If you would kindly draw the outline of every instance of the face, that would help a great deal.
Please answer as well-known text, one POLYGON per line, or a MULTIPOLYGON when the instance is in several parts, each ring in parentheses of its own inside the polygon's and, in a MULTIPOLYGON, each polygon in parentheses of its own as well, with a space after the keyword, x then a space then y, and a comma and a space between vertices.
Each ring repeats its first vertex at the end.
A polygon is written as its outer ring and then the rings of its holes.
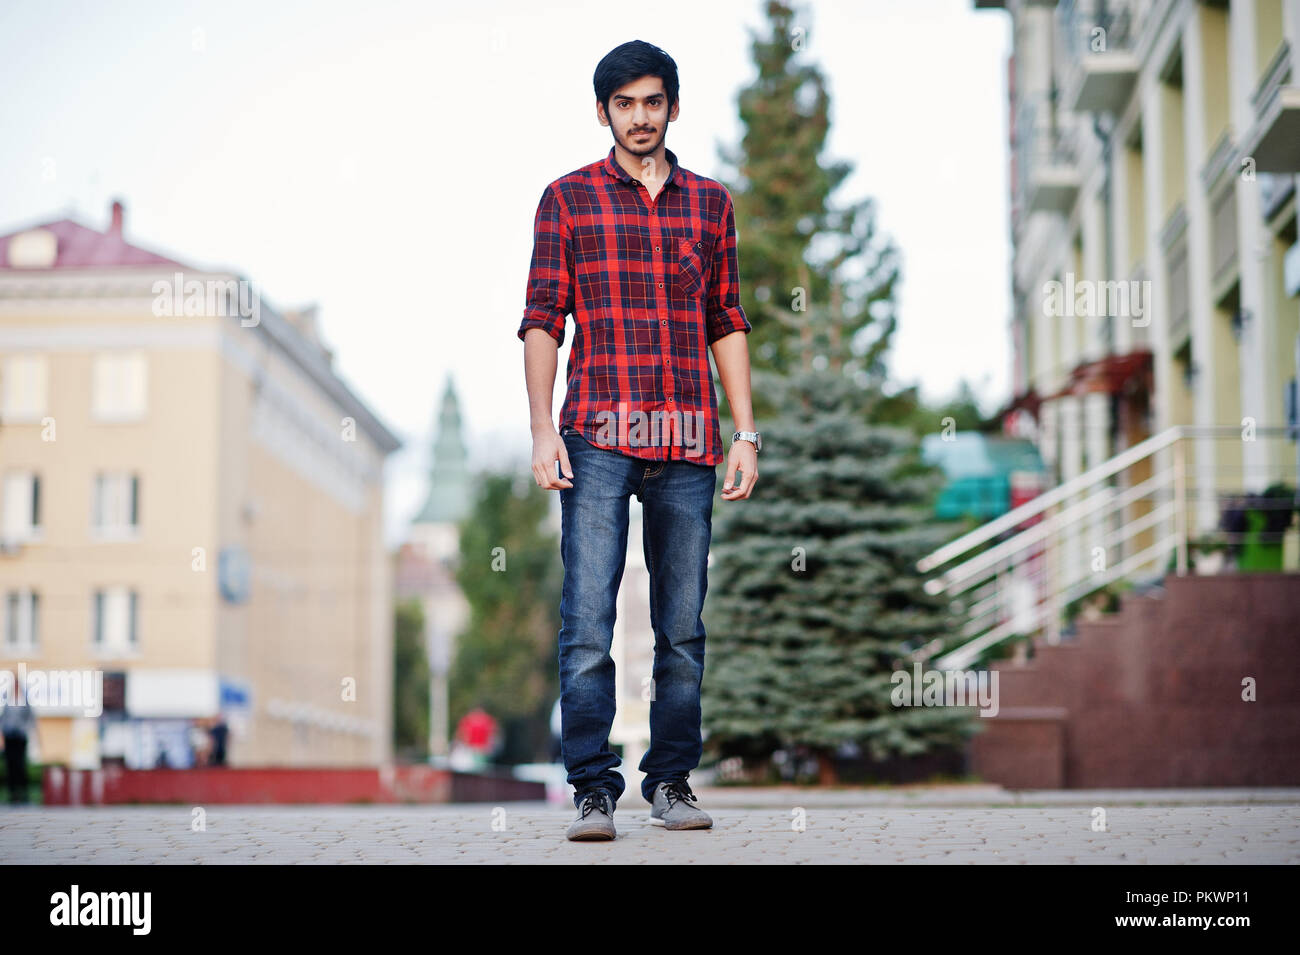
POLYGON ((611 96, 608 116, 601 105, 597 103, 598 117, 602 125, 610 125, 615 142, 632 155, 646 156, 655 152, 665 140, 668 123, 677 118, 680 101, 669 110, 662 80, 654 76, 645 76, 620 88, 611 96))

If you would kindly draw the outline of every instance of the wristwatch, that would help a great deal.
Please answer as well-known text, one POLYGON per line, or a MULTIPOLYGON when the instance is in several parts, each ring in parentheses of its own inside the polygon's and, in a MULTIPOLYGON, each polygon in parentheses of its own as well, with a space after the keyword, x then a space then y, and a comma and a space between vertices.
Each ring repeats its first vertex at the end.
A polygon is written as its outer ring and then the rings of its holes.
POLYGON ((732 437, 732 442, 740 440, 747 440, 754 444, 757 452, 761 452, 762 445, 761 434, 756 431, 736 431, 732 437))

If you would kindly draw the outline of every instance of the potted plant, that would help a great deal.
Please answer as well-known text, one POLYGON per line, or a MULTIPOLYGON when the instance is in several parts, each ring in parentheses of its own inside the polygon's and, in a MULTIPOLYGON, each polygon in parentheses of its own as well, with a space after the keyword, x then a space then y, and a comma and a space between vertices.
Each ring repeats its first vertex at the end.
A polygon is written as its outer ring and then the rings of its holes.
POLYGON ((1223 536, 1211 533, 1203 535, 1191 542, 1189 550, 1189 563, 1193 572, 1199 575, 1215 575, 1223 571, 1229 564, 1232 553, 1232 545, 1223 536))
POLYGON ((1281 571, 1283 567, 1283 538, 1295 515, 1296 510, 1294 490, 1281 482, 1267 488, 1260 494, 1249 495, 1246 500, 1245 519, 1246 529, 1238 565, 1243 571, 1281 571))

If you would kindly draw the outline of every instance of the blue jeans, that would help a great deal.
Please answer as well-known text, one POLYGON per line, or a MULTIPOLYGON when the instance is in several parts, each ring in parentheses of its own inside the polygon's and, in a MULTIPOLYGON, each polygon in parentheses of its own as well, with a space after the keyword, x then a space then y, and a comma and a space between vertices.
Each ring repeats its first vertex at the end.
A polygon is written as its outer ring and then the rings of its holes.
POLYGON ((629 521, 629 497, 635 493, 643 508, 643 545, 649 577, 649 606, 654 639, 653 691, 650 707, 650 746, 641 762, 643 797, 651 803, 657 783, 686 776, 698 765, 702 751, 700 692, 703 677, 706 635, 701 616, 705 598, 713 500, 717 485, 717 467, 684 460, 644 461, 589 442, 568 425, 562 433, 573 474, 573 488, 561 488, 562 526, 561 549, 565 571, 560 610, 559 667, 561 690, 561 752, 577 807, 586 789, 604 787, 616 804, 625 788, 618 755, 609 750, 608 739, 615 714, 615 664, 610 655, 616 611, 616 599, 625 566, 629 521))

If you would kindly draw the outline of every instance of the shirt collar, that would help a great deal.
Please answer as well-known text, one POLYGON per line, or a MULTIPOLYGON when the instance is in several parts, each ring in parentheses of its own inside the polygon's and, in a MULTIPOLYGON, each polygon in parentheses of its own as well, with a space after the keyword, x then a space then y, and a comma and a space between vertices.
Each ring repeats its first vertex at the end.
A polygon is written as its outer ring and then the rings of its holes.
MULTIPOLYGON (((633 177, 615 160, 615 147, 611 147, 606 157, 603 165, 605 170, 608 174, 625 183, 632 183, 633 177)), ((669 149, 665 147, 665 156, 671 166, 670 171, 664 185, 680 185, 678 174, 678 163, 676 155, 669 149)))

